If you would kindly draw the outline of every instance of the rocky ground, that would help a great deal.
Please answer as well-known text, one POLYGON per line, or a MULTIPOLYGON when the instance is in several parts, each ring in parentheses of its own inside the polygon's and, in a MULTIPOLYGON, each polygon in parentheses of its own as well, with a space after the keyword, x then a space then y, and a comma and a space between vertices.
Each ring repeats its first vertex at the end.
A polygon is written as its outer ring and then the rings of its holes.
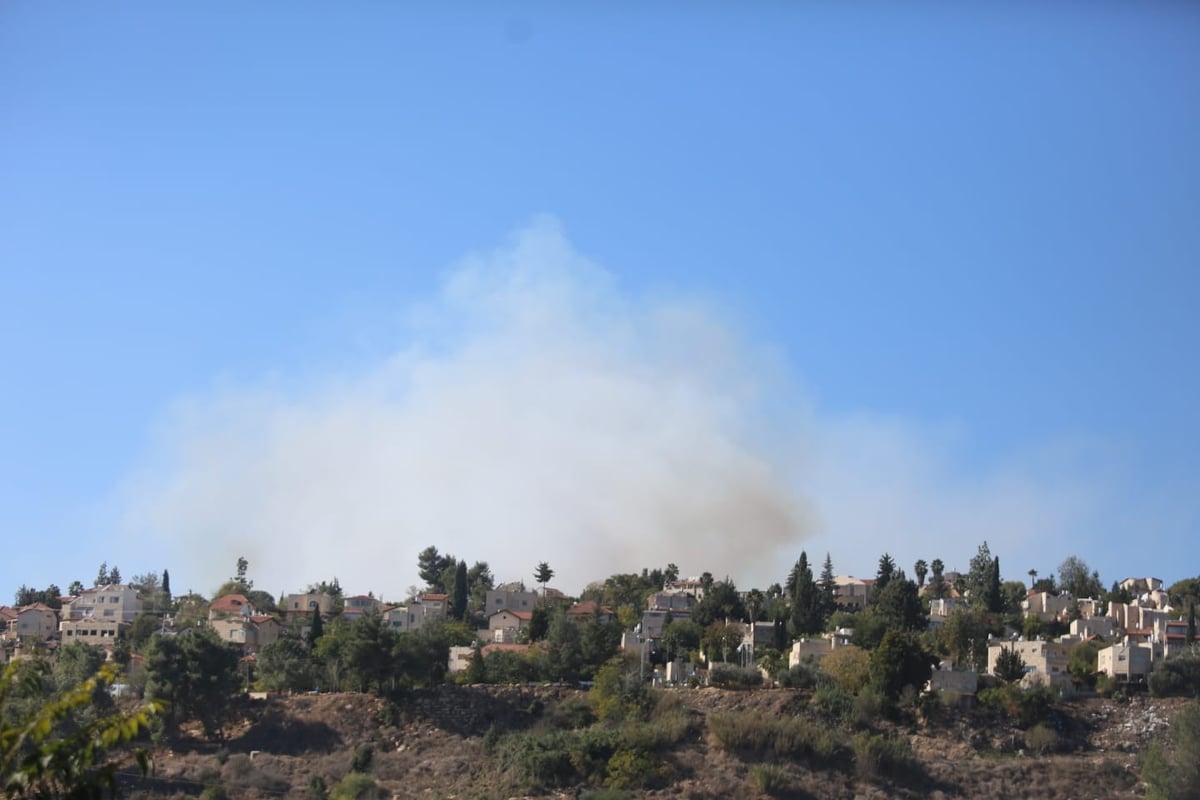
MULTIPOLYGON (((558 705, 587 698, 580 690, 560 687, 475 688, 418 692, 394 706, 369 695, 343 694, 308 695, 247 702, 223 742, 211 743, 191 734, 155 751, 155 776, 129 785, 134 797, 222 796, 237 798, 311 797, 314 777, 331 788, 350 770, 353 759, 371 749, 369 773, 385 798, 439 798, 581 797, 588 788, 538 792, 521 785, 488 750, 486 739, 502 731, 538 729, 558 705)), ((877 727, 909 739, 924 776, 909 783, 858 779, 853 771, 792 762, 778 764, 791 786, 782 796, 818 798, 1060 798, 1064 800, 1142 798, 1137 761, 1149 742, 1163 731, 1182 702, 1137 698, 1124 702, 1094 698, 1062 704, 1052 723, 1057 733, 1053 754, 1035 755, 1026 748, 1024 732, 1006 725, 974 726, 959 712, 947 711, 936 724, 899 726, 879 722, 877 727)), ((710 713, 748 711, 768 717, 806 713, 807 695, 785 689, 744 692, 703 689, 675 692, 690 721, 687 735, 665 756, 667 783, 626 796, 693 799, 764 796, 752 779, 753 762, 721 750, 704 722, 710 713)))

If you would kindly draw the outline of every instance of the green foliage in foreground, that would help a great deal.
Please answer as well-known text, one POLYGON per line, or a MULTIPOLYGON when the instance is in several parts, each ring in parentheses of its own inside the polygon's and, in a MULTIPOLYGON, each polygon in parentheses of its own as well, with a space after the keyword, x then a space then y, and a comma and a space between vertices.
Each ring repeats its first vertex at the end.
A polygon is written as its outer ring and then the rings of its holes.
POLYGON ((1147 795, 1148 800, 1182 800, 1200 797, 1200 702, 1192 702, 1178 713, 1167 732, 1166 741, 1154 741, 1146 755, 1141 776, 1148 786, 1147 795))
MULTIPOLYGON (((10 663, 0 675, 0 790, 5 798, 94 798, 116 794, 116 772, 124 762, 107 756, 108 751, 135 738, 144 730, 158 706, 149 704, 132 713, 116 713, 82 722, 96 694, 115 681, 118 667, 106 664, 96 673, 36 706, 24 706, 20 700, 44 690, 49 669, 42 661, 26 660, 10 663)), ((150 764, 144 752, 137 751, 132 755, 144 773, 150 764)))

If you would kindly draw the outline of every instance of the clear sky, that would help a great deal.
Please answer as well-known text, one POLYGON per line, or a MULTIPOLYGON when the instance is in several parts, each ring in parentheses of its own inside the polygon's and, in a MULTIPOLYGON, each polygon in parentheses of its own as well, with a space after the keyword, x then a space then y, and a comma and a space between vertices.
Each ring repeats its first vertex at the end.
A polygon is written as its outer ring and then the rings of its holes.
POLYGON ((1200 328, 1200 7, 1193 3, 452 3, 433 11, 382 2, 45 3, 8 1, 0 9, 0 603, 20 584, 90 582, 102 560, 130 575, 169 567, 175 588, 212 592, 244 553, 261 588, 284 592, 336 574, 347 588, 396 598, 415 582, 415 553, 427 544, 492 565, 499 579, 530 579, 535 562, 548 559, 568 592, 611 573, 676 561, 686 573, 728 574, 744 587, 781 580, 802 548, 847 574, 870 575, 885 549, 906 569, 918 557, 963 567, 985 538, 1009 579, 1049 573, 1074 553, 1112 580, 1147 572, 1170 581, 1200 573, 1200 382, 1195 359, 1200 328))

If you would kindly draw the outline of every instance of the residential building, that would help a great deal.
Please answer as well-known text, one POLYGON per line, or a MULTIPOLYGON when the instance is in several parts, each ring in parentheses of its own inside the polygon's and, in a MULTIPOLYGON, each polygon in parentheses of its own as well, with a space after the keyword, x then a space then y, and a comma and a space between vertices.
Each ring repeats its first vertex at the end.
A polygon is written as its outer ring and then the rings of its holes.
POLYGON ((490 637, 493 642, 500 643, 515 643, 519 630, 529 627, 532 617, 532 612, 503 610, 488 616, 490 637))
POLYGON ((142 600, 133 587, 119 584, 111 584, 84 590, 78 597, 71 598, 69 602, 64 604, 62 614, 63 620, 93 619, 112 620, 130 623, 144 609, 142 600))
POLYGON ((671 594, 687 594, 693 596, 697 602, 702 602, 705 594, 705 587, 706 581, 698 577, 690 577, 665 582, 663 588, 663 592, 671 594))
POLYGON ((342 615, 343 619, 350 620, 355 620, 360 618, 371 612, 380 610, 382 606, 381 602, 371 594, 366 595, 358 595, 345 598, 343 608, 342 615))
POLYGON ((1071 685, 1068 663, 1071 645, 1059 642, 1034 639, 989 644, 987 670, 988 674, 995 675, 996 662, 1002 652, 1007 650, 1014 651, 1023 659, 1026 675, 1037 675, 1043 677, 1052 685, 1071 685))
POLYGON ((485 603, 486 607, 485 613, 489 615, 503 610, 518 611, 532 611, 537 605, 537 593, 533 591, 526 591, 523 585, 518 583, 509 584, 487 591, 485 603))
POLYGON ((60 635, 62 644, 66 645, 74 642, 78 642, 107 649, 111 649, 129 624, 118 620, 92 617, 79 618, 81 619, 64 620, 60 625, 60 635))
POLYGON ((595 600, 589 600, 573 605, 566 613, 568 618, 581 625, 593 620, 604 624, 614 619, 615 615, 611 608, 599 605, 595 600))
POLYGON ((1102 649, 1097 654, 1097 670, 1119 683, 1144 683, 1153 663, 1153 650, 1151 646, 1142 644, 1129 644, 1121 643, 1102 649))
POLYGON ((13 635, 20 640, 44 641, 53 637, 58 630, 58 615, 56 611, 42 603, 36 603, 23 607, 16 612, 16 618, 11 628, 13 635))
POLYGON ((1144 606, 1138 603, 1124 604, 1112 602, 1109 606, 1108 615, 1113 620, 1115 628, 1120 628, 1127 631, 1154 628, 1156 621, 1165 620, 1170 616, 1165 610, 1144 606))
POLYGON ((1069 592, 1063 592, 1057 595, 1042 591, 1030 591, 1021 605, 1024 616, 1035 615, 1043 622, 1066 621, 1073 598, 1069 592))
POLYGON ((859 579, 852 576, 836 576, 834 580, 835 584, 835 602, 839 608, 846 610, 858 610, 864 607, 867 603, 871 587, 874 583, 874 579, 859 579))
POLYGON ((424 624, 445 620, 447 608, 444 595, 425 595, 412 601, 406 605, 389 607, 384 608, 381 613, 386 625, 399 632, 410 632, 420 629, 424 624))
POLYGON ((317 610, 323 618, 329 618, 333 613, 335 605, 334 597, 327 593, 308 592, 287 595, 281 609, 286 619, 311 617, 313 610, 317 610))
POLYGON ((696 597, 688 592, 678 591, 661 591, 650 594, 647 598, 647 610, 669 612, 676 618, 688 618, 698 603, 696 597))
POLYGON ((1069 630, 1071 635, 1083 638, 1100 637, 1106 639, 1110 639, 1116 634, 1112 618, 1105 616, 1092 616, 1090 617, 1082 617, 1071 622, 1069 630))
POLYGON ((1150 577, 1141 578, 1129 577, 1120 582, 1119 587, 1127 591, 1135 597, 1139 595, 1163 589, 1163 582, 1160 578, 1150 577))

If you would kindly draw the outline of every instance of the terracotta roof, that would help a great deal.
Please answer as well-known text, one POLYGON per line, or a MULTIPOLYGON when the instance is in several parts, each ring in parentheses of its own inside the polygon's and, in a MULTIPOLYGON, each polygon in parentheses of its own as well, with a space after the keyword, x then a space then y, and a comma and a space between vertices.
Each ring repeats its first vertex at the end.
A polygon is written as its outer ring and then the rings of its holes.
POLYGON ((229 594, 223 596, 212 602, 210 606, 210 611, 221 613, 240 613, 243 607, 248 606, 249 602, 245 596, 240 594, 229 594))
POLYGON ((9 619, 15 619, 18 615, 16 610, 6 606, 0 606, 0 618, 9 619))
POLYGON ((275 621, 274 617, 270 615, 263 615, 254 615, 250 617, 250 620, 256 624, 260 624, 264 623, 268 621, 275 621))
POLYGON ((518 619, 528 621, 532 619, 532 612, 522 611, 515 611, 506 609, 494 613, 488 617, 490 618, 500 614, 510 614, 518 619))
POLYGON ((55 610, 38 601, 38 603, 28 605, 21 608, 20 612, 32 610, 39 611, 48 611, 52 612, 55 610))
POLYGON ((431 601, 435 602, 448 600, 449 596, 448 594, 434 593, 421 595, 419 599, 423 601, 431 601))
POLYGON ((612 610, 607 607, 599 606, 595 600, 589 600, 578 603, 566 612, 571 615, 591 615, 596 613, 598 607, 601 614, 612 615, 612 610))

